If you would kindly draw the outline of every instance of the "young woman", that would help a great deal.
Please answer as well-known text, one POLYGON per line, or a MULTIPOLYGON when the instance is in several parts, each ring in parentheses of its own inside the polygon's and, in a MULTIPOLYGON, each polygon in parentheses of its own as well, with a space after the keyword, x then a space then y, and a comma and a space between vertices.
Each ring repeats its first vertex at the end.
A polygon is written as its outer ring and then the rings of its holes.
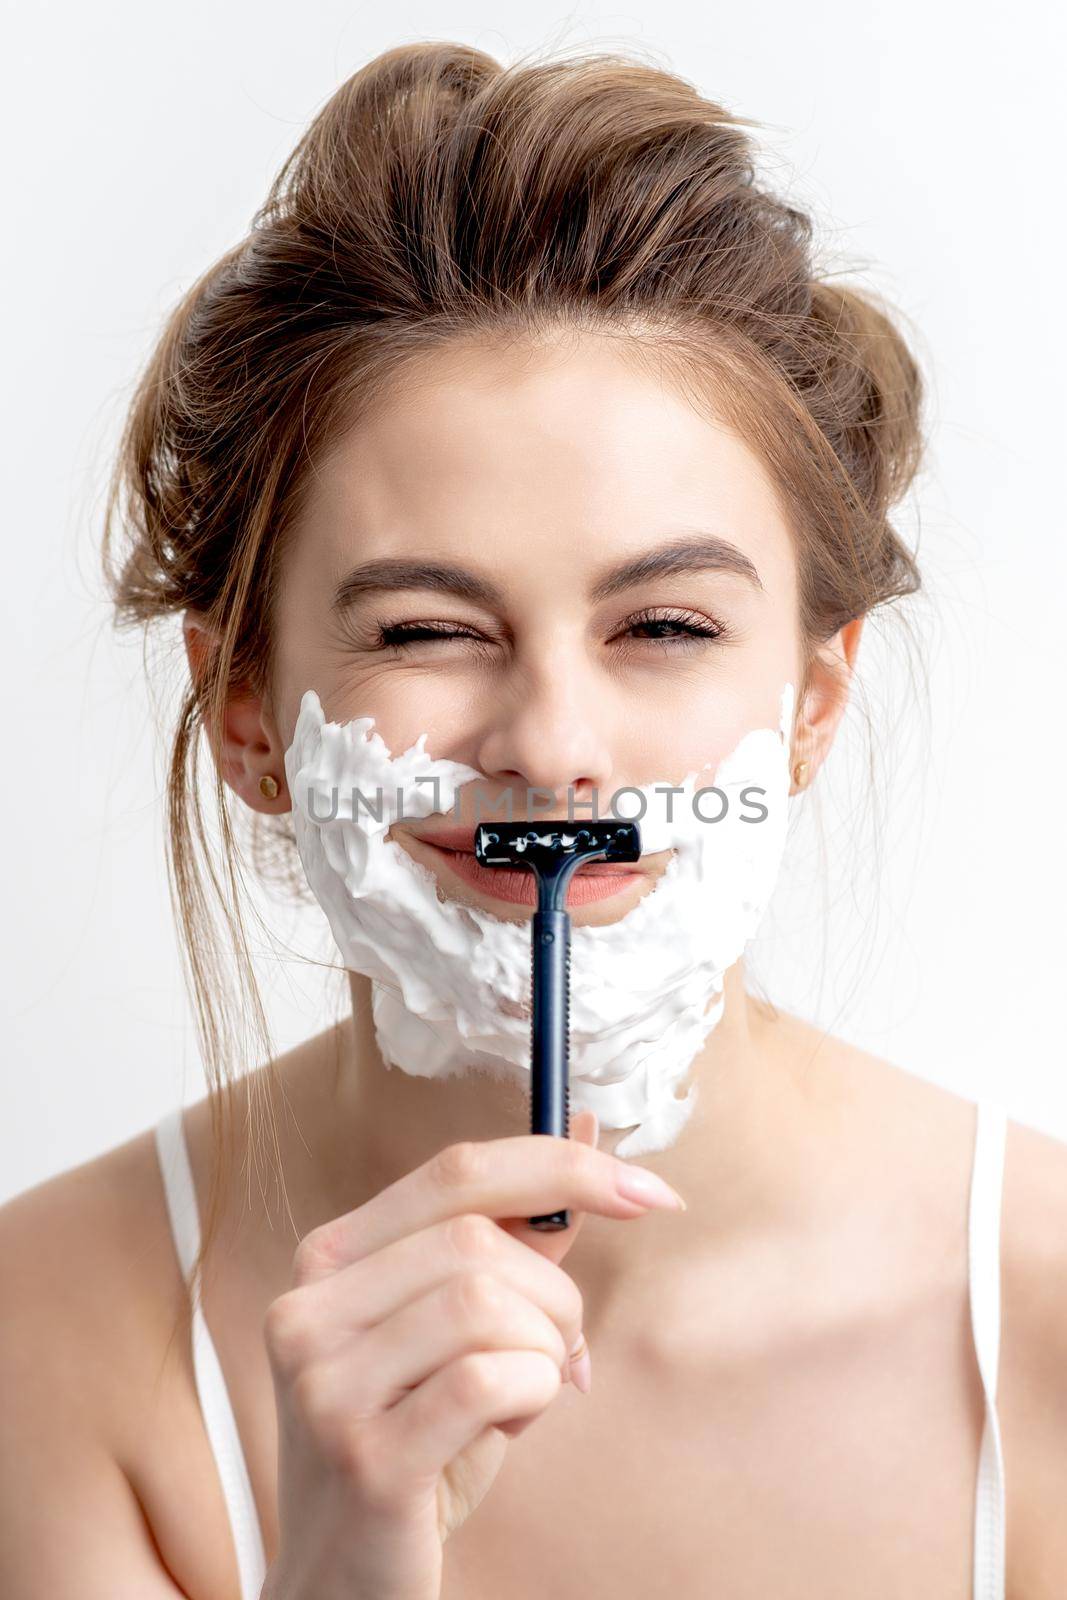
MULTIPOLYGON (((919 459, 920 378, 898 329, 868 295, 818 277, 807 218, 759 186, 742 125, 679 78, 615 55, 502 67, 474 49, 430 43, 389 51, 341 86, 287 162, 247 238, 194 284, 167 327, 133 403, 112 500, 130 542, 110 571, 121 621, 181 619, 190 677, 170 762, 170 854, 211 1092, 124 1146, 16 1198, 0 1217, 6 1299, 0 1354, 0 1587, 8 1600, 471 1600, 705 1595, 1057 1600, 1067 1588, 1067 1154, 1061 1144, 825 1034, 748 993, 740 950, 698 1007, 704 1036, 675 1092, 622 1052, 604 1095, 578 1076, 569 1139, 531 1137, 522 1072, 430 1070, 432 1051, 389 1066, 381 1006, 405 1025, 405 942, 426 924, 384 891, 381 947, 346 965, 351 1012, 292 1052, 249 1071, 226 979, 246 974, 235 818, 257 815, 256 864, 311 862, 291 781, 308 690, 341 741, 367 716, 394 759, 418 744, 510 794, 546 790, 554 803, 719 769, 759 729, 784 740, 788 794, 815 781, 845 707, 867 614, 918 587, 916 564, 887 519, 919 459), (640 1166, 614 1148, 640 1118, 617 1114, 629 1094, 676 1117, 640 1166), (195 776, 199 729, 212 752, 222 850, 214 856, 195 776), (526 1220, 564 1206, 572 1225, 541 1233, 526 1220), (212 930, 210 895, 226 907, 230 939, 212 930)), ((442 915, 525 926, 531 907, 475 866, 463 807, 396 821, 387 839, 395 881, 432 883, 442 915)), ((629 874, 589 868, 574 881, 573 924, 605 935, 682 881, 655 848, 629 874)), ((453 1015, 431 976, 424 1015, 453 1015)), ((335 933, 357 902, 326 897, 335 933)), ((669 939, 636 954, 655 971, 669 939)))

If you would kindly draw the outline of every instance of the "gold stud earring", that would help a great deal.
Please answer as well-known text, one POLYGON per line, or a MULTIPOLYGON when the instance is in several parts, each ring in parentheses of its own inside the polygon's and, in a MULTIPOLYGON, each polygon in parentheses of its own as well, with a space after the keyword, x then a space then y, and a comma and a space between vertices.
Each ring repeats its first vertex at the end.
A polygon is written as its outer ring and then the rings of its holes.
POLYGON ((262 794, 269 799, 273 799, 277 797, 279 792, 279 785, 274 775, 266 774, 259 779, 259 787, 262 794))
POLYGON ((805 761, 800 761, 794 766, 793 773, 793 778, 798 788, 803 788, 806 786, 809 767, 809 762, 805 761))

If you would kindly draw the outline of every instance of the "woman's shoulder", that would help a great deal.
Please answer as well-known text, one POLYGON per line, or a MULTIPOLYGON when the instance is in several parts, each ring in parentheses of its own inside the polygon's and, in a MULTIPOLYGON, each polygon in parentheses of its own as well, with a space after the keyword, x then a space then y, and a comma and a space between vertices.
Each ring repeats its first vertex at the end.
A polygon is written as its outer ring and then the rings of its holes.
POLYGON ((52 1290, 66 1293, 75 1281, 91 1282, 93 1271, 126 1256, 141 1243, 157 1187, 154 1131, 150 1127, 107 1151, 87 1159, 20 1192, 0 1206, 0 1236, 7 1260, 16 1262, 35 1294, 47 1295, 52 1290))
POLYGON ((182 1307, 182 1285, 170 1234, 152 1128, 24 1191, 0 1206, 0 1270, 8 1287, 4 1342, 9 1351, 14 1341, 37 1371, 47 1373, 50 1392, 77 1391, 79 1413, 92 1412, 120 1455, 129 1441, 122 1436, 131 1408, 131 1382, 149 1350, 159 1350, 182 1307))
POLYGON ((973 1148, 978 1100, 984 1099, 1005 1112, 1005 1194, 1011 1178, 1012 1208, 1026 1218, 1053 1225, 1039 1230, 1046 1244, 1067 1248, 1062 1209, 1067 1197, 1067 1141, 1011 1118, 996 1094, 969 1096, 821 1028, 796 1014, 778 1011, 775 1022, 796 1074, 818 1065, 819 1073, 811 1072, 815 1092, 847 1102, 851 1120, 860 1126, 866 1117, 889 1135, 895 1123, 909 1127, 916 1139, 943 1135, 949 1128, 957 1128, 968 1151, 973 1148))
POLYGON ((1061 1373, 1067 1403, 1067 1141, 1011 1117, 996 1095, 967 1096, 827 1032, 796 1016, 783 1017, 794 1072, 812 1069, 813 1093, 841 1105, 850 1130, 869 1142, 869 1154, 893 1182, 914 1182, 924 1173, 953 1171, 952 1191, 959 1227, 966 1227, 977 1126, 978 1100, 985 1099, 1004 1113, 1005 1134, 1002 1170, 1000 1249, 1003 1318, 1006 1332, 1024 1331, 1031 1346, 1044 1348, 1046 1361, 1061 1373))
POLYGON ((152 1128, 112 1149, 25 1190, 0 1207, 0 1271, 5 1287, 0 1339, 0 1524, 3 1530, 0 1582, 28 1595, 82 1593, 88 1565, 97 1583, 106 1578, 117 1592, 156 1597, 224 1592, 195 1546, 176 1586, 160 1555, 158 1506, 181 1499, 181 1514, 191 1526, 207 1526, 217 1511, 197 1429, 191 1348, 181 1333, 188 1303, 169 1229, 152 1128))
MULTIPOLYGON (((994 1094, 987 1097, 1004 1113, 1003 1161, 1000 1171, 1000 1341, 996 1397, 1005 1466, 1009 1585, 1013 1594, 1050 1594, 1050 1575, 1067 1572, 1067 1526, 1060 1514, 1067 1475, 1067 1141, 1008 1116, 1005 1104, 994 1094)), ((829 1041, 830 1080, 862 1082, 870 1128, 878 1127, 878 1147, 889 1156, 890 1182, 924 1185, 924 1193, 949 1199, 956 1215, 947 1238, 956 1237, 955 1255, 967 1248, 978 1104, 983 1094, 970 1098, 841 1041, 829 1041), (925 1184, 941 1151, 946 1181, 935 1188, 925 1184)), ((971 1341, 968 1315, 964 1337, 971 1341)))

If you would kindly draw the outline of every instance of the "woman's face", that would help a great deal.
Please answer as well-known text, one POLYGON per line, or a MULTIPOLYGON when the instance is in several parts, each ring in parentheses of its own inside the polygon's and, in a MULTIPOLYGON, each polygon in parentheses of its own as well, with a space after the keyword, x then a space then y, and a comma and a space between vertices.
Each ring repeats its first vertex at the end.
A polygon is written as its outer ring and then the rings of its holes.
MULTIPOLYGON (((369 715, 395 755, 426 734, 430 755, 466 764, 485 774, 493 794, 550 790, 560 800, 538 814, 565 817, 568 791, 579 800, 597 790, 603 816, 611 793, 624 786, 678 781, 727 755, 750 728, 778 726, 783 684, 800 685, 801 651, 794 544, 765 469, 736 434, 701 417, 683 395, 625 356, 617 342, 584 336, 564 348, 438 351, 321 461, 283 560, 278 606, 270 736, 279 742, 270 770, 285 780, 279 757, 292 740, 302 694, 314 687, 331 722, 369 715)), ((393 825, 397 841, 436 870, 443 891, 501 911, 428 840, 455 819, 393 825)), ((624 874, 598 920, 622 914, 663 865, 650 858, 644 875, 624 874)))

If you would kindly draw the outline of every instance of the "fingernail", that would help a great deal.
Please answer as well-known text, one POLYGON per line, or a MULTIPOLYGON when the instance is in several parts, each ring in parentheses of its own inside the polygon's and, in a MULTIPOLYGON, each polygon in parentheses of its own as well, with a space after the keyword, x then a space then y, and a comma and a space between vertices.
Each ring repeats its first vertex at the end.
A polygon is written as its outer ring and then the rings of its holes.
POLYGON ((571 1353, 570 1376, 576 1387, 584 1394, 589 1394, 591 1387, 591 1357, 583 1334, 581 1334, 571 1353))
POLYGON ((617 1192, 625 1198, 647 1206, 666 1206, 686 1211, 687 1204, 678 1193, 657 1174, 643 1167, 625 1166, 619 1171, 616 1182, 617 1192))

